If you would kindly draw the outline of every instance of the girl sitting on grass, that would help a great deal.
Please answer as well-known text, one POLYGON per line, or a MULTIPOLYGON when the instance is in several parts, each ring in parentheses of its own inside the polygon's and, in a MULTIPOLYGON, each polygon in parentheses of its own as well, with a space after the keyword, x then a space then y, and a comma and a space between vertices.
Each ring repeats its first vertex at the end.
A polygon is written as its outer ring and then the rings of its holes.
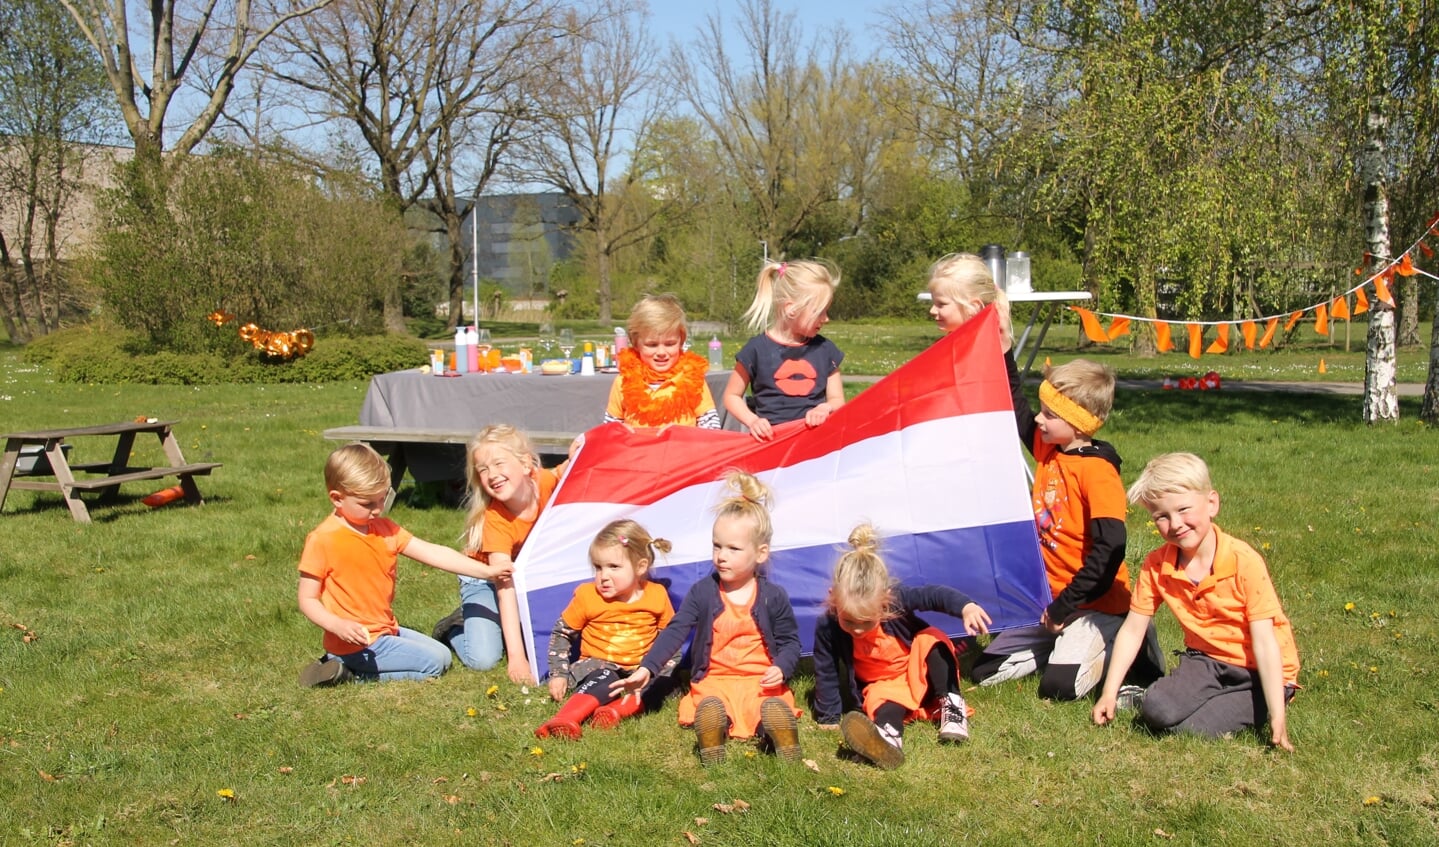
MULTIPOLYGON (((620 520, 609 523, 597 534, 589 549, 595 580, 576 586, 573 598, 556 623, 549 643, 549 692, 554 700, 565 702, 557 714, 534 731, 539 738, 555 736, 577 740, 581 735, 581 724, 588 719, 593 727, 606 730, 642 710, 640 693, 617 695, 611 685, 632 673, 674 613, 665 588, 647 579, 656 551, 667 554, 672 547, 667 540, 654 538, 634 520, 620 520), (576 643, 579 647, 579 660, 570 662, 576 643), (565 694, 572 686, 575 693, 565 700, 565 694)), ((681 658, 678 650, 665 665, 662 674, 668 674, 681 658)))
POLYGON ((801 754, 794 697, 787 683, 798 663, 801 649, 793 610, 786 592, 757 571, 768 560, 772 529, 768 507, 769 491, 756 477, 734 470, 725 479, 733 493, 720 504, 712 532, 714 573, 692 585, 674 618, 663 630, 633 675, 615 682, 615 689, 639 690, 654 677, 693 631, 691 688, 678 705, 679 724, 695 728, 701 762, 708 764, 724 760, 726 737, 751 738, 759 731, 780 758, 797 761, 801 754))
POLYGON ((839 558, 826 602, 827 612, 816 623, 814 646, 816 720, 822 725, 839 724, 847 747, 884 770, 898 767, 904 760, 902 738, 905 722, 933 714, 937 716, 940 741, 961 742, 969 738, 967 706, 960 692, 957 656, 949 637, 917 616, 915 611, 939 611, 961 619, 969 635, 987 633, 991 619, 984 609, 957 589, 940 585, 908 586, 896 584, 878 550, 879 539, 872 525, 860 524, 849 536, 850 549, 839 558), (862 710, 840 715, 842 686, 850 702, 862 701, 862 710))

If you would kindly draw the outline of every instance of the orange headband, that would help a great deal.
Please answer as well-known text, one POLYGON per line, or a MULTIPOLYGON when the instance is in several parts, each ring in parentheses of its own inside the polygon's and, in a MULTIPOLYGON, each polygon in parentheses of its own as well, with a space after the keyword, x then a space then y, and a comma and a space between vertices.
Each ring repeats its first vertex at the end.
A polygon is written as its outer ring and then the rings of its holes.
POLYGON ((1049 380, 1044 380, 1039 389, 1039 397, 1041 402, 1079 433, 1086 436, 1093 436, 1102 426, 1104 421, 1061 392, 1049 380))

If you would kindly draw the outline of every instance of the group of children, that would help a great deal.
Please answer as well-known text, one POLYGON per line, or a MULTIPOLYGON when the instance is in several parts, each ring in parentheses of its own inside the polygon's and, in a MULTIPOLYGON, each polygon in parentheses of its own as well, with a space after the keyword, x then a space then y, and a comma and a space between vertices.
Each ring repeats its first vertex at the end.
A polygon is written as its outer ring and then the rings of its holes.
MULTIPOLYGON (((1149 511, 1165 544, 1145 559, 1132 591, 1124 560, 1126 501, 1115 448, 1095 436, 1111 410, 1115 381, 1110 369, 1081 359, 1047 370, 1035 413, 1024 395, 1010 345, 1007 303, 978 256, 953 253, 930 269, 931 317, 948 333, 992 304, 1001 314, 1001 335, 1019 434, 1036 461, 1032 506, 1052 600, 1036 625, 997 633, 973 662, 972 678, 984 687, 1038 672, 1040 697, 1079 700, 1099 688, 1091 718, 1104 725, 1127 707, 1150 729, 1220 735, 1268 723, 1272 744, 1290 750, 1285 709, 1297 687, 1298 661, 1291 630, 1260 555, 1213 524, 1220 503, 1202 459, 1171 453, 1152 460, 1126 496, 1149 511), (1186 653, 1168 677, 1151 620, 1162 599, 1185 632, 1186 653)), ((755 738, 783 759, 799 759, 798 708, 789 684, 801 657, 800 638, 788 594, 766 571, 772 535, 767 487, 750 474, 732 470, 712 528, 712 574, 691 587, 678 608, 648 574, 670 545, 633 521, 614 521, 599 532, 588 550, 595 579, 581 585, 555 625, 548 649, 550 694, 562 707, 535 735, 577 739, 584 725, 607 729, 657 703, 669 692, 689 638, 689 689, 678 701, 679 723, 693 728, 702 762, 723 760, 726 738, 755 738)), ((362 443, 336 449, 325 466, 333 514, 308 536, 300 564, 299 609, 324 631, 325 655, 301 670, 302 685, 326 685, 350 679, 417 679, 440 675, 454 652, 467 667, 489 669, 505 655, 511 681, 532 680, 512 577, 514 561, 565 469, 543 469, 523 432, 498 424, 478 432, 465 450, 470 499, 462 553, 415 538, 381 515, 390 476, 385 460, 362 443), (437 623, 431 637, 398 626, 390 609, 398 554, 460 575, 460 607, 437 623)), ((839 730, 850 752, 884 769, 902 764, 904 724, 915 719, 935 720, 942 741, 963 742, 970 732, 956 643, 917 614, 935 610, 963 620, 966 647, 993 622, 983 608, 955 588, 898 584, 888 573, 875 527, 857 526, 839 560, 814 635, 814 720, 839 730)), ((839 348, 821 336, 839 273, 820 261, 767 263, 747 318, 760 332, 741 349, 721 403, 759 441, 790 420, 820 427, 843 402, 839 348)), ((636 304, 604 419, 634 426, 719 426, 719 415, 705 380, 706 359, 684 350, 685 316, 677 298, 662 294, 636 304)))

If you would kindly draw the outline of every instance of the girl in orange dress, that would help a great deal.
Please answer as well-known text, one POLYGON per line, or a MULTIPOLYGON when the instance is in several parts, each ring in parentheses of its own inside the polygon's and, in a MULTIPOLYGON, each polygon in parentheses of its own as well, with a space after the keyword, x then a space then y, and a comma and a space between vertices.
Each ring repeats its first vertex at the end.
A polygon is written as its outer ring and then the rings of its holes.
POLYGON ((801 757, 794 697, 787 683, 800 659, 801 648, 794 613, 786 592, 757 571, 769 557, 772 528, 768 509, 769 491, 757 478, 738 470, 725 477, 732 494, 720 503, 712 532, 714 573, 691 587, 671 622, 658 637, 637 670, 614 687, 635 691, 646 685, 693 631, 691 688, 678 705, 679 724, 695 728, 701 761, 708 764, 724 760, 726 737, 748 738, 760 735, 765 745, 784 760, 797 760, 801 757))
MULTIPOLYGON (((534 731, 536 736, 578 739, 583 721, 589 720, 592 727, 606 730, 642 710, 640 695, 618 695, 610 689, 613 683, 633 671, 674 613, 666 588, 647 579, 656 550, 667 554, 671 548, 669 540, 654 538, 634 520, 616 520, 605 526, 592 542, 589 552, 595 580, 576 586, 573 598, 553 628, 548 650, 550 672, 548 686, 552 699, 565 702, 557 714, 534 731), (576 644, 580 647, 578 661, 570 661, 576 644), (572 686, 576 692, 566 700, 565 695, 572 686)), ((666 673, 678 663, 678 651, 665 666, 666 673)))
POLYGON ((960 742, 969 738, 968 709, 960 692, 957 656, 949 637, 917 616, 916 611, 938 611, 960 618, 970 636, 986 632, 991 619, 981 607, 957 589, 942 585, 906 586, 895 583, 878 551, 878 535, 872 526, 863 523, 850 534, 851 549, 838 560, 827 600, 827 613, 817 621, 814 644, 816 720, 822 725, 839 724, 846 746, 868 761, 888 770, 904 763, 902 737, 905 721, 937 714, 941 741, 960 742), (851 702, 862 699, 862 711, 850 711, 841 717, 843 685, 851 702))

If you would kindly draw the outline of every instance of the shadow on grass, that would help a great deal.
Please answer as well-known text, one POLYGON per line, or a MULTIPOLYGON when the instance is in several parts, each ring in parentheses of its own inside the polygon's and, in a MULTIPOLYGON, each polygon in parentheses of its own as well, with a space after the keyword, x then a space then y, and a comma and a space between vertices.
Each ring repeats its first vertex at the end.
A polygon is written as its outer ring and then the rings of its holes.
MULTIPOLYGON (((141 501, 146 495, 132 495, 122 494, 112 500, 103 502, 93 497, 82 499, 93 524, 105 524, 149 513, 158 509, 195 508, 224 505, 233 502, 231 497, 204 495, 202 491, 203 503, 192 505, 181 499, 142 511, 128 508, 141 501)), ((34 496, 26 505, 17 505, 14 499, 7 498, 3 515, 40 514, 50 512, 59 512, 69 516, 69 512, 64 500, 53 492, 40 492, 40 496, 34 496)))

